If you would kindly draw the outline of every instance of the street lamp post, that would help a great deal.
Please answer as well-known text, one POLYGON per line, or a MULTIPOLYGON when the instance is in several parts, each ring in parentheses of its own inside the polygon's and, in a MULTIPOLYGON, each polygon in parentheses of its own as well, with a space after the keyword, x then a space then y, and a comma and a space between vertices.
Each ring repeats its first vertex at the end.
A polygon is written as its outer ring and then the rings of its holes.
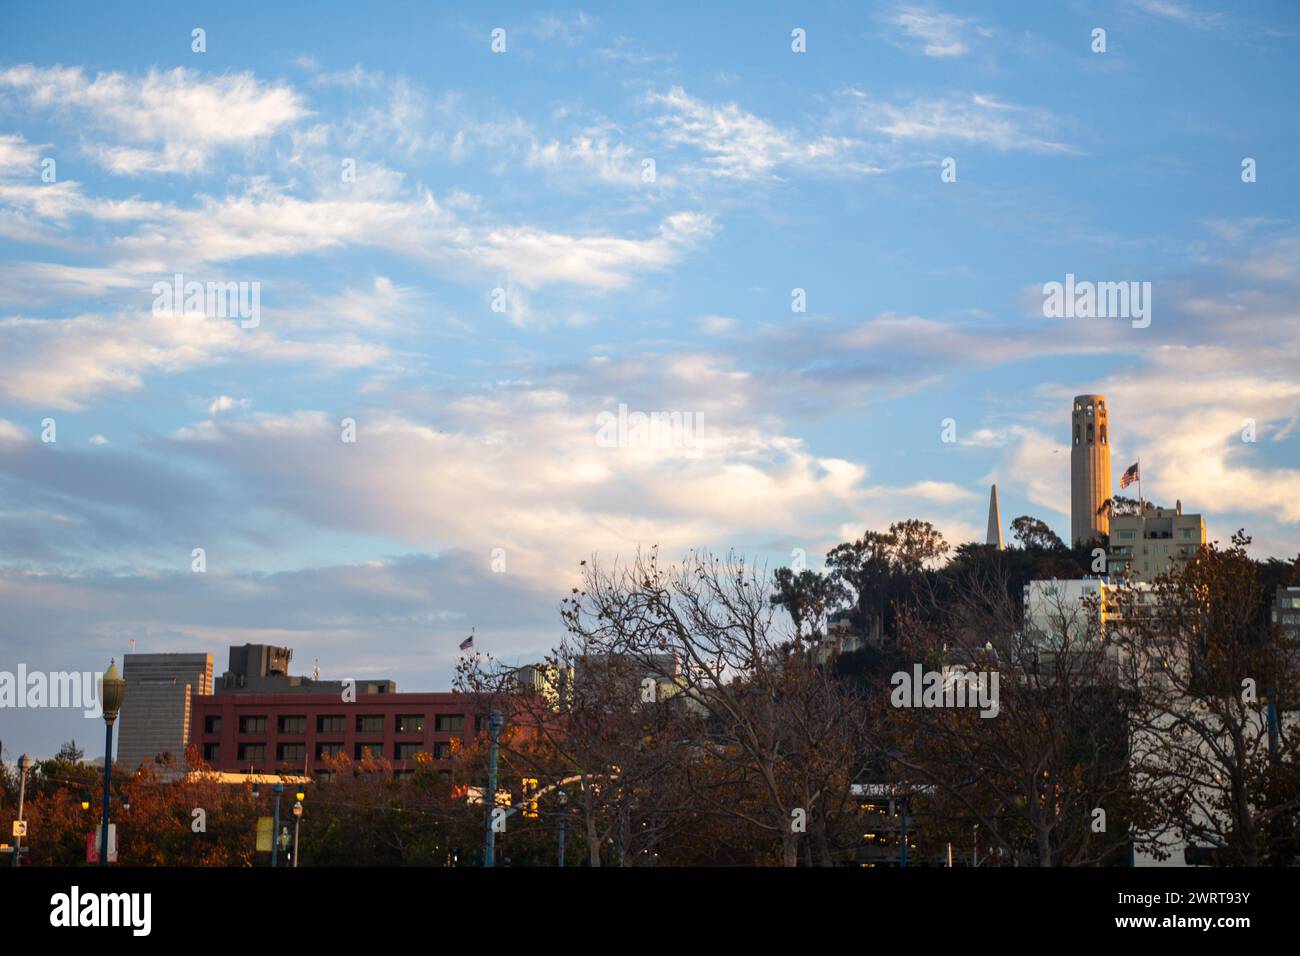
MULTIPOLYGON (((25 792, 25 785, 28 763, 28 757, 24 754, 19 757, 18 766, 20 774, 20 794, 17 817, 17 821, 22 821, 25 792)), ((18 867, 21 847, 21 836, 15 836, 11 863, 11 867, 18 867)))
POLYGON ((280 834, 280 802, 283 786, 281 783, 277 782, 272 789, 275 795, 274 822, 272 831, 273 835, 271 864, 272 868, 277 867, 278 863, 279 838, 280 834))
POLYGON ((557 865, 562 869, 565 865, 565 831, 567 816, 567 794, 562 790, 558 790, 557 797, 560 807, 558 861, 557 865))
POLYGON ((489 718, 490 743, 488 765, 488 783, 485 801, 487 808, 484 864, 485 868, 494 868, 495 847, 494 814, 496 803, 497 766, 499 737, 505 720, 499 711, 493 711, 489 718))
POLYGON ((299 844, 299 831, 303 807, 300 799, 295 802, 293 809, 293 814, 295 817, 295 822, 293 846, 293 860, 292 864, 293 868, 298 868, 299 844))
POLYGON ((103 674, 101 696, 103 715, 106 726, 106 738, 104 762, 103 801, 99 862, 101 867, 107 867, 109 854, 109 824, 110 790, 113 737, 113 725, 119 713, 124 697, 125 682, 116 668, 115 660, 111 660, 109 669, 103 674))

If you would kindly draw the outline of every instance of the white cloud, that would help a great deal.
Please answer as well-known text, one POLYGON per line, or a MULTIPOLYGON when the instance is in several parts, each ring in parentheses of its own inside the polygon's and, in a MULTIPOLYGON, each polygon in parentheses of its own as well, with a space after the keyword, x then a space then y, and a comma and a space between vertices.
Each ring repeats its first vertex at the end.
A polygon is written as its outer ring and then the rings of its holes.
POLYGON ((912 41, 916 42, 927 57, 951 57, 963 55, 969 51, 967 35, 972 29, 973 20, 915 6, 903 6, 893 11, 887 18, 887 23, 899 29, 912 41))
POLYGON ((219 395, 209 404, 208 412, 211 417, 215 417, 219 414, 241 408, 248 408, 252 403, 247 399, 236 399, 227 395, 219 395))
POLYGON ((1219 13, 1204 13, 1186 4, 1168 0, 1132 0, 1134 6, 1147 14, 1176 22, 1193 29, 1204 30, 1213 29, 1222 23, 1223 15, 1219 13))
POLYGON ((708 335, 720 335, 732 331, 737 324, 735 318, 710 314, 698 317, 696 321, 702 332, 708 335))
POLYGON ((743 180, 764 180, 776 178, 779 170, 785 168, 837 173, 865 174, 881 171, 856 158, 861 144, 852 139, 830 136, 805 137, 794 131, 781 128, 731 103, 714 105, 689 96, 681 86, 674 86, 665 94, 649 94, 648 103, 666 108, 657 121, 671 145, 694 147, 703 153, 706 168, 713 176, 743 180))
POLYGON ((575 184, 594 179, 604 182, 638 186, 642 182, 641 159, 631 147, 621 142, 614 142, 604 131, 594 130, 574 135, 566 143, 555 139, 545 142, 534 141, 529 148, 525 162, 527 166, 546 170, 563 176, 575 184))
POLYGON ((938 141, 974 143, 1002 151, 1023 150, 1038 152, 1072 152, 1076 150, 1057 139, 1059 122, 1047 112, 1005 103, 984 95, 974 94, 961 98, 917 99, 904 103, 893 103, 872 99, 860 90, 849 90, 849 120, 859 126, 899 141, 938 141))
POLYGON ((32 173, 40 157, 39 147, 35 144, 30 143, 20 134, 2 134, 0 138, 0 176, 8 177, 18 173, 32 173))
POLYGON ((86 143, 87 154, 111 172, 128 176, 148 172, 194 173, 204 171, 217 151, 249 146, 291 126, 308 114, 300 95, 288 85, 261 83, 250 73, 233 73, 209 78, 183 67, 164 72, 154 69, 142 76, 107 71, 90 78, 78 67, 42 68, 27 64, 0 71, 0 96, 19 101, 26 110, 64 115, 82 131, 107 133, 114 141, 86 143))

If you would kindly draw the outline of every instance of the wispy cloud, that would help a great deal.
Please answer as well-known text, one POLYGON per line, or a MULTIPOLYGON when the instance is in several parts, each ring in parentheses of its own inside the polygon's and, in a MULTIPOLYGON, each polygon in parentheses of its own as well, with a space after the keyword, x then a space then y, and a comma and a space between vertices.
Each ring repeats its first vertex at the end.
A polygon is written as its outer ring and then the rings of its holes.
POLYGON ((222 150, 252 146, 309 115, 302 98, 291 86, 261 82, 248 72, 206 77, 185 68, 162 71, 152 69, 143 76, 114 72, 100 73, 91 78, 80 68, 21 65, 0 71, 0 103, 9 107, 65 114, 90 134, 84 149, 92 159, 111 172, 127 176, 145 173, 194 173, 206 170, 215 154, 222 150), (110 136, 108 140, 94 138, 96 134, 110 136))
POLYGON ((1170 0, 1130 0, 1135 7, 1146 14, 1172 21, 1197 30, 1207 30, 1215 28, 1223 22, 1223 14, 1216 12, 1203 12, 1187 4, 1170 0))
POLYGON ((745 110, 735 103, 712 104, 690 96, 681 86, 674 86, 665 94, 649 94, 648 103, 664 108, 657 121, 670 145, 693 147, 702 154, 705 167, 713 176, 743 180, 773 179, 783 172, 793 171, 861 174, 879 172, 878 168, 862 161, 858 156, 862 144, 850 138, 827 135, 805 135, 791 129, 784 129, 745 110))
POLYGON ((887 26, 901 32, 906 39, 905 45, 920 49, 926 56, 943 58, 960 56, 970 51, 970 34, 989 36, 989 30, 976 26, 973 18, 961 17, 935 10, 907 4, 895 9, 883 17, 887 26))

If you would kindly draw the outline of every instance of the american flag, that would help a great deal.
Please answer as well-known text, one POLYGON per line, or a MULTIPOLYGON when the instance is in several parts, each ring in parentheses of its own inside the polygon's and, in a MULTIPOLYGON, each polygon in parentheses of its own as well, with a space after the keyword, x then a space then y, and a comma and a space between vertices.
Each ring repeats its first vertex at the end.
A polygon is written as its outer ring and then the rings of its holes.
POLYGON ((1121 489, 1126 488, 1127 486, 1140 478, 1138 463, 1133 463, 1123 474, 1120 481, 1120 485, 1121 489))
POLYGON ((459 650, 464 651, 471 649, 473 647, 474 639, 473 633, 471 635, 459 644, 459 650))

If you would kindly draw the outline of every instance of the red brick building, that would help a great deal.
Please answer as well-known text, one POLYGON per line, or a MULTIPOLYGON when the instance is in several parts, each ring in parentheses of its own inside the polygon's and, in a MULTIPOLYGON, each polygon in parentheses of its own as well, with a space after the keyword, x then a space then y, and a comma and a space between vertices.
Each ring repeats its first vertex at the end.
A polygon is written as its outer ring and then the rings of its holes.
POLYGON ((354 702, 344 703, 336 693, 224 694, 194 697, 190 739, 213 770, 273 773, 281 769, 321 775, 327 759, 343 754, 355 761, 366 753, 391 761, 395 775, 411 772, 416 752, 425 752, 442 761, 449 757, 453 739, 468 743, 487 722, 472 695, 453 693, 361 694, 354 702))

